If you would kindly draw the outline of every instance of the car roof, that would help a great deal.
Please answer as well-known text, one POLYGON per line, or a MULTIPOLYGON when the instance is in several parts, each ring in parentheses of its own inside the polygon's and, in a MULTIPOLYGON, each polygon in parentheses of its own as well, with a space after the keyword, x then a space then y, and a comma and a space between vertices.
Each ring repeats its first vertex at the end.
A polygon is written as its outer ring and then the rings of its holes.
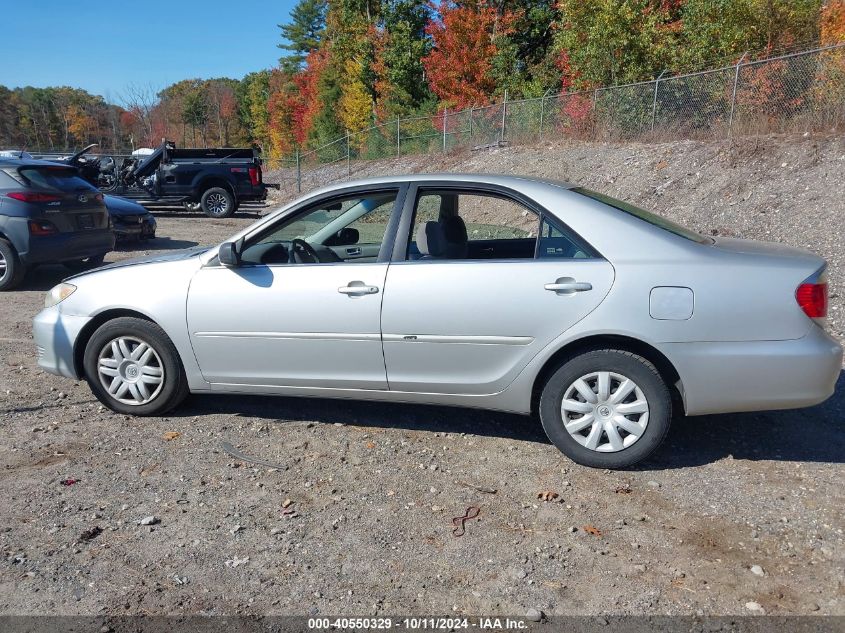
POLYGON ((481 184, 493 184, 518 188, 528 183, 538 183, 550 185, 566 189, 572 189, 579 185, 559 180, 505 174, 463 173, 446 172, 444 173, 430 173, 398 174, 346 181, 327 186, 318 190, 322 192, 349 187, 407 182, 415 182, 434 181, 454 183, 481 184))
POLYGON ((37 166, 44 166, 56 168, 71 168, 73 167, 52 161, 33 159, 19 159, 3 157, 0 157, 0 167, 14 167, 37 166))

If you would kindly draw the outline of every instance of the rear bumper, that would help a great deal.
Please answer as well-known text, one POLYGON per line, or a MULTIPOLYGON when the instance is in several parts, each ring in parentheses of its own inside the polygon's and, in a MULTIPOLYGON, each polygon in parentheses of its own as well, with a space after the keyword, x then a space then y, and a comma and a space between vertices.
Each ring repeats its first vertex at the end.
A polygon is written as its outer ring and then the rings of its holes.
POLYGON ((814 325, 802 339, 779 341, 673 343, 660 345, 660 349, 673 363, 680 376, 687 415, 694 415, 799 408, 819 404, 832 395, 842 368, 843 348, 822 329, 814 325))
POLYGON ((74 361, 74 346, 77 338, 84 327, 92 319, 88 317, 74 316, 63 314, 55 307, 43 309, 33 320, 33 336, 36 347, 37 364, 47 372, 71 378, 78 379, 74 361))
POLYGON ((26 264, 57 263, 104 254, 114 249, 115 237, 110 228, 69 233, 61 233, 54 235, 41 237, 31 236, 29 242, 27 251, 20 254, 22 261, 26 264))

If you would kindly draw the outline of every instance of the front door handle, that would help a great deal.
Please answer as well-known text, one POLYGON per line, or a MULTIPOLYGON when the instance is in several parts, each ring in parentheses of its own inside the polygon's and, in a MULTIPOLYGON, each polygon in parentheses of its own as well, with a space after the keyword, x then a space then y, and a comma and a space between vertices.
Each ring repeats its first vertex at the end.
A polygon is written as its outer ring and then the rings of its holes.
POLYGON ((578 292, 588 291, 592 290, 592 284, 585 282, 577 282, 570 278, 562 278, 564 279, 559 279, 554 283, 549 283, 544 285, 545 290, 555 292, 559 294, 572 294, 578 292))
POLYGON ((379 292, 379 288, 376 286, 365 285, 363 281, 351 281, 347 286, 339 287, 337 292, 351 296, 360 296, 364 295, 375 294, 379 292))

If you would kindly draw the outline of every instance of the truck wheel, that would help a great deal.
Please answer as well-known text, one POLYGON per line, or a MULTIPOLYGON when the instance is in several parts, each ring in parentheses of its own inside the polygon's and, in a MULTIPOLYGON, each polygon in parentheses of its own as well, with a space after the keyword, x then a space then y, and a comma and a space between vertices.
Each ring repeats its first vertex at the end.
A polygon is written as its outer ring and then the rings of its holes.
POLYGON ((63 262, 64 266, 70 270, 76 272, 81 272, 98 267, 102 265, 105 257, 105 253, 103 254, 97 255, 82 259, 72 260, 63 262))
POLYGON ((0 291, 11 290, 20 284, 24 277, 26 272, 26 268, 20 260, 15 250, 7 240, 0 239, 0 291))
POLYGON ((203 192, 200 203, 202 210, 207 216, 215 218, 224 218, 229 217, 235 213, 235 202, 234 197, 231 192, 226 189, 219 187, 213 187, 203 192))

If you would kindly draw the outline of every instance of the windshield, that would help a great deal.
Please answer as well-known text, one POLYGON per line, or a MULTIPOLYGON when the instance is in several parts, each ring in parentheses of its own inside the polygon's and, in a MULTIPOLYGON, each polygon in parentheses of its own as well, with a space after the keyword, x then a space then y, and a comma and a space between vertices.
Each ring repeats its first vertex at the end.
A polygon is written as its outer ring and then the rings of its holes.
POLYGON ((631 204, 581 187, 571 189, 577 193, 591 198, 608 205, 673 234, 698 243, 707 244, 713 243, 712 239, 682 226, 667 219, 642 209, 631 204))

